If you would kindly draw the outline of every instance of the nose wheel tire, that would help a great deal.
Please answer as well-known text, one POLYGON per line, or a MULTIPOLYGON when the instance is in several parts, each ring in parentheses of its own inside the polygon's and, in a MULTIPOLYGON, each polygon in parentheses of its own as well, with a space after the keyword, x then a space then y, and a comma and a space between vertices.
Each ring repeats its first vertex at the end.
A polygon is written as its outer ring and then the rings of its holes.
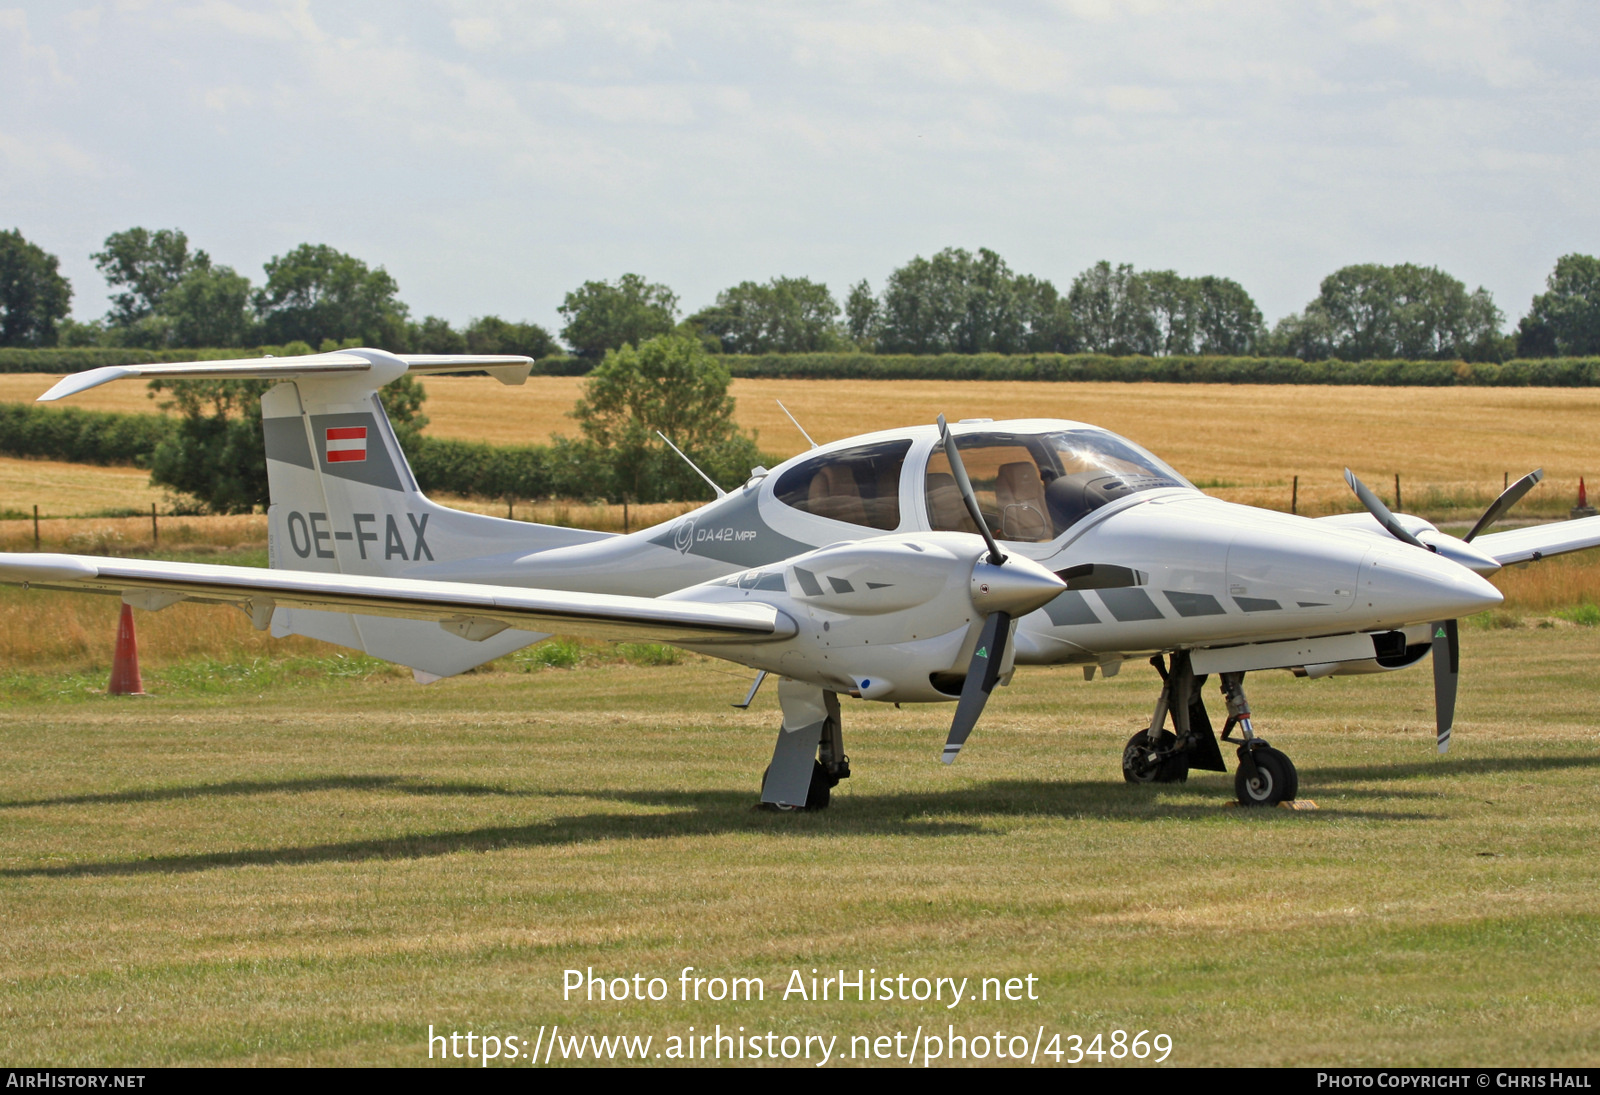
POLYGON ((1235 789, 1239 803, 1244 806, 1275 806, 1281 802, 1295 800, 1298 790, 1298 774, 1293 764, 1284 753, 1269 747, 1253 749, 1250 754, 1256 770, 1255 775, 1251 777, 1246 766, 1241 765, 1236 772, 1235 789))
MULTIPOLYGON (((1139 730, 1127 741, 1122 758, 1122 767, 1125 780, 1130 783, 1169 783, 1186 781, 1188 773, 1187 753, 1177 753, 1152 761, 1150 755, 1152 751, 1146 730, 1139 730)), ((1154 752, 1165 753, 1173 748, 1177 739, 1171 731, 1163 730, 1158 737, 1154 752)))

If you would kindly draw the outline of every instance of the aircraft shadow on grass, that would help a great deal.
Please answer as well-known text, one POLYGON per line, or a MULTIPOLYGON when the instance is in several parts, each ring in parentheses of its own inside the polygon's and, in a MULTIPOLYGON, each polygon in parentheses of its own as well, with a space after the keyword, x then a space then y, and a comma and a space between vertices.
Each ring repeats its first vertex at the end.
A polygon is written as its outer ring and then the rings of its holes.
MULTIPOLYGON (((653 791, 509 789, 478 783, 432 783, 408 776, 326 776, 278 781, 236 781, 0 803, 0 808, 127 804, 220 796, 348 790, 433 795, 582 798, 670 809, 670 813, 598 812, 550 818, 524 824, 423 832, 380 838, 0 870, 4 878, 70 878, 192 872, 244 866, 290 866, 314 863, 426 858, 461 853, 573 844, 619 838, 648 839, 754 833, 790 838, 825 839, 870 835, 993 837, 984 822, 997 817, 1167 821, 1214 818, 1223 812, 1219 803, 1181 805, 1161 800, 1166 789, 1095 781, 997 781, 943 791, 847 795, 832 810, 800 816, 772 814, 752 808, 749 790, 653 791)), ((1240 809, 1226 812, 1237 818, 1292 817, 1299 825, 1353 817, 1391 821, 1430 820, 1436 815, 1411 812, 1342 809, 1324 814, 1240 809)))
MULTIPOLYGON (((1447 761, 1435 759, 1407 764, 1379 764, 1356 766, 1339 766, 1314 769, 1316 782, 1320 785, 1338 782, 1392 781, 1431 776, 1458 776, 1465 777, 1501 773, 1534 773, 1561 769, 1600 768, 1600 756, 1537 756, 1469 758, 1455 757, 1447 761)), ((1380 792, 1371 792, 1388 797, 1394 795, 1394 791, 1387 788, 1380 792)))

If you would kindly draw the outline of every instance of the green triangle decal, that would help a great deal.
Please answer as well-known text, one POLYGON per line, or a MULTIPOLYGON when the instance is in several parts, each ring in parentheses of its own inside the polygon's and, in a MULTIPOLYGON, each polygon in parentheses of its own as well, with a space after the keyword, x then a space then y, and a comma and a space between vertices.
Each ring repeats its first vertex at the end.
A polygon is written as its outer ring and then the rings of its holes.
POLYGON ((985 658, 987 657, 987 653, 986 648, 980 647, 977 651, 975 656, 985 658))

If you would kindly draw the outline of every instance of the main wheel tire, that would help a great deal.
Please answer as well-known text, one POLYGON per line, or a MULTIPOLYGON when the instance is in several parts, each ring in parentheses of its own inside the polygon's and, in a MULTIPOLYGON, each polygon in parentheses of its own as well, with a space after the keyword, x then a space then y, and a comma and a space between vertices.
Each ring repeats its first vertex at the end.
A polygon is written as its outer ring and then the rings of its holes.
MULTIPOLYGON (((775 803, 760 803, 764 808, 779 812, 789 812, 799 810, 819 810, 828 808, 831 801, 831 788, 837 781, 832 779, 820 761, 815 761, 807 794, 807 800, 805 806, 775 803)), ((766 781, 770 773, 770 764, 763 774, 761 786, 764 793, 766 781)))
MULTIPOLYGON (((1187 753, 1176 753, 1153 764, 1149 759, 1149 745, 1147 732, 1142 730, 1135 733, 1128 741, 1123 752, 1122 767, 1125 780, 1130 783, 1166 783, 1186 781, 1188 773, 1187 753)), ((1173 732, 1162 730, 1157 741, 1157 751, 1165 751, 1171 749, 1177 741, 1173 732)))
POLYGON ((1273 748, 1263 747, 1251 751, 1250 755, 1256 769, 1256 779, 1249 778, 1246 767, 1240 766, 1236 773, 1235 787, 1238 800, 1244 806, 1275 806, 1281 802, 1294 800, 1298 791, 1298 774, 1293 764, 1285 754, 1273 748))

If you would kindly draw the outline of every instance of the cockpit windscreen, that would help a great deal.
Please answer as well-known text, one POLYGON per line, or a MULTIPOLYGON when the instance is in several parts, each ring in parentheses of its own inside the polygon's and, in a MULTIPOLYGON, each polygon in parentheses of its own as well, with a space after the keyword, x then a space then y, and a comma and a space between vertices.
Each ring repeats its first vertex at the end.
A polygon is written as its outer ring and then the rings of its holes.
MULTIPOLYGON (((1193 488, 1180 474, 1140 447, 1107 431, 1086 428, 1043 433, 972 433, 957 437, 956 443, 987 524, 998 539, 1027 542, 1047 541, 1062 533, 1094 509, 1137 492, 1161 488, 1193 488)), ((931 526, 934 530, 978 532, 962 500, 942 447, 936 447, 928 460, 925 487, 931 526)))

